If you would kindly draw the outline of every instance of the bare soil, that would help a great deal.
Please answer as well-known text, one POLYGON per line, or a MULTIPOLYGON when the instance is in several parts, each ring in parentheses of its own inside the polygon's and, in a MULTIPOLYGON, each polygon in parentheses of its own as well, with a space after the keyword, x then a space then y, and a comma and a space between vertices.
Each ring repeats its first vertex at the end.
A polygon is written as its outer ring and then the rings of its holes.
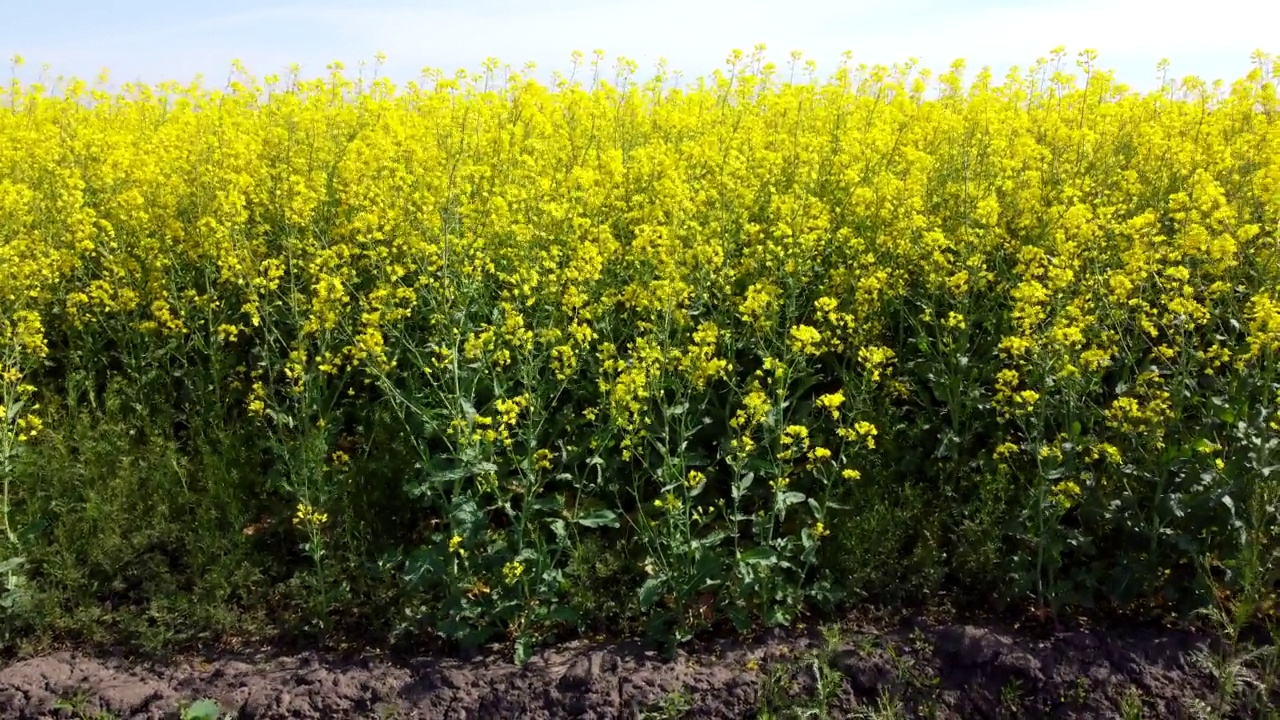
POLYGON ((790 631, 766 634, 748 642, 715 642, 683 650, 670 660, 638 643, 574 643, 541 650, 522 668, 497 653, 465 660, 443 656, 396 660, 373 656, 352 660, 311 653, 283 656, 241 654, 187 659, 159 664, 67 652, 16 661, 0 669, 0 717, 13 719, 68 717, 177 718, 179 704, 207 696, 236 718, 530 718, 750 718, 780 693, 804 702, 819 690, 814 678, 825 674, 834 690, 828 709, 831 717, 856 717, 884 696, 899 699, 911 717, 968 718, 1117 718, 1125 695, 1141 699, 1145 719, 1189 717, 1189 698, 1209 699, 1214 685, 1190 656, 1208 644, 1209 637, 1185 631, 1135 626, 1035 631, 993 626, 933 623, 919 619, 890 630, 846 629, 832 652, 817 632, 790 631), (81 698, 79 712, 55 709, 56 702, 81 698), (664 701, 683 699, 683 713, 661 712, 664 701))

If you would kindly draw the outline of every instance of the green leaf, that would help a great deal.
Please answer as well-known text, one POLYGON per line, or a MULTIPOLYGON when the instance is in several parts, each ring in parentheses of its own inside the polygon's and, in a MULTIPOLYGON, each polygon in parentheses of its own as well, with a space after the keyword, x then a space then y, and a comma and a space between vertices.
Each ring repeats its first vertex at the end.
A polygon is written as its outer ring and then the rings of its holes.
POLYGON ((544 497, 532 499, 526 503, 525 508, 530 511, 537 511, 541 512, 549 510, 558 510, 560 506, 559 498, 553 496, 544 496, 544 497))
POLYGON ((748 490, 754 480, 754 472, 747 472, 739 479, 734 482, 732 488, 732 494, 735 499, 741 498, 748 490))
POLYGON ((655 575, 646 580, 639 591, 639 601, 641 608, 646 609, 652 606, 657 600, 660 595, 666 580, 664 575, 655 575))
POLYGON ((195 701, 182 712, 182 720, 218 720, 221 710, 220 705, 215 701, 207 698, 195 701))
POLYGON ((701 538, 695 539, 694 545, 698 547, 714 547, 732 535, 729 531, 721 530, 710 534, 701 538))
POLYGON ((479 507, 473 499, 469 498, 458 498, 454 503, 453 507, 450 514, 450 520, 458 529, 469 529, 481 519, 481 512, 479 507))
POLYGON ((790 609, 782 606, 773 606, 766 615, 765 620, 768 625, 774 627, 782 627, 790 625, 793 615, 790 609))
MULTIPOLYGON (((429 477, 433 483, 440 484, 445 484, 457 481, 467 477, 468 473, 466 469, 460 468, 455 468, 431 473, 429 477)), ((413 484, 417 487, 425 487, 418 484, 413 484)))
POLYGON ((750 617, 742 608, 735 606, 726 607, 725 613, 738 631, 743 634, 752 629, 752 623, 750 617))
MULTIPOLYGON (((811 528, 807 527, 801 528, 801 542, 802 546, 806 552, 806 554, 816 546, 816 543, 811 528)), ((807 556, 805 559, 808 560, 807 556)))
POLYGON ((567 606, 558 606, 548 611, 543 619, 548 622, 553 623, 561 623, 571 625, 579 621, 579 613, 571 607, 567 606))
POLYGON ((420 582, 425 577, 430 578, 443 571, 443 566, 437 553, 426 547, 422 547, 413 551, 406 559, 403 572, 403 579, 412 586, 420 582))
POLYGON ((532 638, 527 635, 522 635, 516 639, 514 646, 514 663, 518 666, 524 666, 532 655, 532 638))
POLYGON ((787 507, 804 502, 808 497, 802 493, 794 491, 789 491, 779 495, 779 502, 783 507, 787 507))
POLYGON ((742 553, 739 557, 740 563, 749 564, 771 564, 776 562, 776 552, 773 548, 765 547, 756 547, 742 553))
POLYGON ((563 542, 567 540, 567 529, 565 521, 560 518, 554 518, 549 523, 552 530, 558 541, 563 542))
POLYGON ((603 526, 614 527, 619 527, 618 514, 610 509, 597 509, 580 515, 576 518, 576 522, 581 525, 588 527, 595 528, 603 526))

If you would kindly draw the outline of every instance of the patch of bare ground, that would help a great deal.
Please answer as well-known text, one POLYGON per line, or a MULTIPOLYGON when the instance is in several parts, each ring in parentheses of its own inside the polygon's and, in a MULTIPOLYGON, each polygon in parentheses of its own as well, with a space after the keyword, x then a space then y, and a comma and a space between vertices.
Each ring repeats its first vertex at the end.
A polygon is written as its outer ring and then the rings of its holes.
POLYGON ((1134 626, 1036 631, 971 624, 940 624, 919 620, 891 629, 844 627, 837 632, 772 632, 746 642, 718 641, 683 649, 670 659, 638 643, 574 643, 540 650, 521 668, 497 653, 464 660, 448 657, 341 659, 320 654, 279 656, 242 654, 180 660, 161 665, 66 652, 14 662, 0 670, 0 718, 177 718, 182 704, 198 698, 212 698, 229 717, 262 719, 349 718, 718 718, 784 717, 808 708, 821 717, 1053 718, 1191 718, 1190 708, 1214 692, 1214 681, 1192 658, 1209 643, 1208 637, 1187 631, 1134 626), (76 710, 66 709, 67 698, 77 698, 76 710))

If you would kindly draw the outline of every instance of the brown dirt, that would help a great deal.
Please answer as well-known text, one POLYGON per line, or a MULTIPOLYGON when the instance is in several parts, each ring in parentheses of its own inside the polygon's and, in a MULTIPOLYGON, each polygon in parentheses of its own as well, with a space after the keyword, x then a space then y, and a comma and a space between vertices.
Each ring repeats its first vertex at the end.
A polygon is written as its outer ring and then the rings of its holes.
MULTIPOLYGON (((637 644, 569 644, 540 651, 522 668, 495 654, 468 660, 435 656, 399 661, 380 659, 342 660, 314 653, 281 657, 243 655, 178 661, 161 665, 67 653, 22 660, 0 669, 0 718, 90 717, 103 710, 118 718, 176 718, 179 703, 209 696, 237 718, 634 718, 649 717, 754 718, 768 688, 788 686, 796 698, 812 694, 814 676, 806 654, 824 648, 818 633, 778 632, 744 643, 720 642, 681 652, 671 661, 637 644), (688 699, 685 715, 649 714, 675 692, 688 699), (55 708, 55 702, 74 697, 85 699, 79 715, 55 708)), ((1184 631, 1132 627, 1031 633, 993 626, 931 624, 920 620, 892 631, 846 631, 828 666, 840 685, 830 710, 833 717, 857 717, 856 709, 873 707, 882 693, 902 700, 912 717, 969 718, 1035 717, 1056 718, 1118 718, 1121 697, 1136 690, 1143 702, 1145 718, 1189 717, 1187 700, 1210 697, 1211 681, 1191 660, 1191 653, 1206 646, 1207 638, 1184 631)))

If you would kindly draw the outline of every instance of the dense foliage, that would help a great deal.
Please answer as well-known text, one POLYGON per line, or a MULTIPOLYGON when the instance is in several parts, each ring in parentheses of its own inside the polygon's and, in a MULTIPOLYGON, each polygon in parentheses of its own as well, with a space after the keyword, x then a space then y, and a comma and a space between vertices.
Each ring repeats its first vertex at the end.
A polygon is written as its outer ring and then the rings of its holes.
POLYGON ((1280 338, 1280 65, 1259 53, 1249 74, 1227 87, 1189 79, 1134 93, 1082 52, 1073 71, 1062 51, 996 83, 987 71, 964 83, 962 62, 937 77, 914 66, 840 67, 824 80, 799 55, 780 70, 758 50, 691 84, 665 71, 641 81, 633 64, 574 59, 585 81, 559 77, 550 86, 491 62, 479 73, 433 74, 399 87, 379 77, 253 78, 239 65, 225 90, 169 83, 110 91, 78 80, 13 85, 0 98, 0 455, 5 493, 0 585, 6 629, 165 645, 270 631, 345 628, 476 642, 505 635, 520 649, 554 634, 640 627, 674 640, 723 623, 747 629, 857 602, 1191 610, 1265 573, 1279 544, 1280 338))

